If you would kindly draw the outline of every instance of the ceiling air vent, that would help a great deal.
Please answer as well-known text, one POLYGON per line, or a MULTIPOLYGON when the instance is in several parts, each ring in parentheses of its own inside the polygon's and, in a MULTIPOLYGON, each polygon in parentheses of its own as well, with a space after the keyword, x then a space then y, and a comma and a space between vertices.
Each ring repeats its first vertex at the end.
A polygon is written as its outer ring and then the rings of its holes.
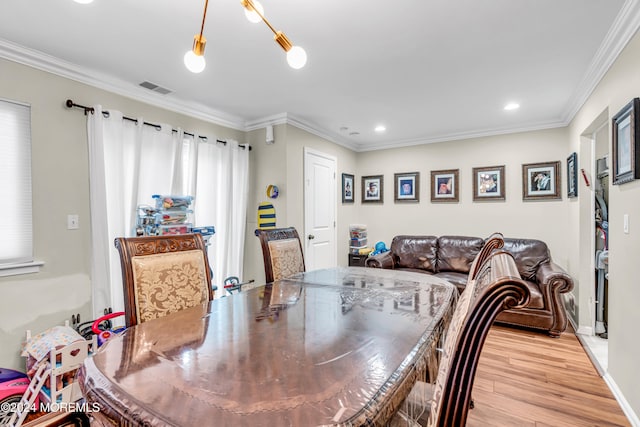
POLYGON ((139 84, 142 87, 161 94, 164 95, 168 94, 172 92, 172 90, 165 88, 162 87, 150 82, 146 81, 143 82, 139 84))

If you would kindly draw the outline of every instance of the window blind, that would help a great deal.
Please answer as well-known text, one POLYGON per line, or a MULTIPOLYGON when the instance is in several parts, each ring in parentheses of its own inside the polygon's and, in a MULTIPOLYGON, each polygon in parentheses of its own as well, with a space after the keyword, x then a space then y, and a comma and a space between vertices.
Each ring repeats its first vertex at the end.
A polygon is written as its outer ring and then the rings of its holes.
POLYGON ((30 106, 0 99, 0 192, 3 206, 0 210, 0 234, 2 241, 0 248, 0 265, 29 262, 33 261, 32 226, 32 194, 31 171, 31 121, 30 106))

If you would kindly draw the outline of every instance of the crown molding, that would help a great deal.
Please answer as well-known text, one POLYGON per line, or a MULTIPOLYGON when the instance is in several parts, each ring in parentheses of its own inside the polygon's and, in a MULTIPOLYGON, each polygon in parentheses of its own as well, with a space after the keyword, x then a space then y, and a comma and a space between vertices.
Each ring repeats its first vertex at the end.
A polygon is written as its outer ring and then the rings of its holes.
POLYGON ((358 146, 338 136, 326 132, 320 129, 313 124, 290 113, 281 113, 274 115, 265 117, 246 122, 245 125, 245 131, 251 131, 269 126, 284 124, 290 125, 331 142, 349 149, 353 151, 358 151, 358 146))
POLYGON ((99 72, 82 67, 41 52, 5 40, 0 38, 0 57, 18 63, 107 91, 161 108, 223 126, 237 130, 245 131, 244 120, 239 117, 213 109, 198 103, 186 102, 155 93, 99 72))
POLYGON ((568 125, 582 107, 616 59, 640 27, 640 0, 627 0, 621 9, 610 29, 595 55, 583 78, 577 87, 573 95, 569 101, 563 115, 563 121, 568 125))
POLYGON ((264 128, 268 126, 273 126, 281 124, 288 124, 287 113, 281 113, 273 115, 245 122, 244 129, 246 132, 264 128))
POLYGON ((271 125, 288 124, 336 144, 357 152, 378 150, 484 137, 565 127, 570 123, 624 48, 640 27, 640 0, 627 0, 621 10, 568 103, 560 120, 529 125, 524 127, 487 129, 478 131, 446 134, 440 136, 374 143, 361 142, 355 143, 339 135, 331 133, 310 122, 289 113, 282 113, 249 121, 237 116, 213 109, 198 103, 186 102, 154 93, 138 87, 130 83, 62 60, 35 50, 4 40, 0 38, 0 57, 88 85, 174 112, 233 129, 247 132, 271 125))
POLYGON ((510 128, 492 128, 479 131, 445 134, 429 138, 419 138, 394 141, 385 141, 377 143, 371 143, 365 142, 357 144, 321 130, 312 124, 289 113, 283 113, 254 120, 246 123, 245 130, 250 131, 263 128, 270 125, 287 124, 295 127, 356 152, 362 152, 389 149, 444 142, 486 137, 501 135, 535 131, 565 127, 568 125, 563 121, 556 121, 535 123, 524 127, 510 128))
POLYGON ((334 143, 354 151, 359 151, 357 145, 349 141, 334 134, 332 134, 320 129, 313 124, 303 119, 292 114, 287 114, 287 122, 288 124, 303 130, 334 143))
POLYGON ((543 122, 522 127, 506 128, 497 128, 487 129, 479 131, 445 134, 434 137, 409 139, 397 141, 388 141, 366 145, 364 144, 359 144, 355 151, 362 152, 406 147, 420 145, 462 140, 520 133, 566 127, 566 123, 559 121, 543 122))

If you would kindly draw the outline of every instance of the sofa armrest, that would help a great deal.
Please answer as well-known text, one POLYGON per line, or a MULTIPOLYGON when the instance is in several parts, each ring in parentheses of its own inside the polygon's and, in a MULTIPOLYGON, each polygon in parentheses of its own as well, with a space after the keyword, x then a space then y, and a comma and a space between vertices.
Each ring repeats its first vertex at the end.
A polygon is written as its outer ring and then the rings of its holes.
POLYGON ((562 293, 570 292, 574 286, 573 279, 560 267, 551 261, 541 264, 536 274, 536 278, 546 304, 552 315, 553 322, 549 330, 549 335, 553 337, 558 337, 566 329, 568 321, 567 314, 561 296, 562 293))
POLYGON ((393 269, 394 267, 394 263, 393 258, 390 251, 368 257, 366 261, 366 267, 376 268, 393 269))
POLYGON ((536 279, 543 293, 557 294, 569 292, 574 288, 574 282, 570 275, 567 273, 559 266, 552 261, 541 264, 536 274, 536 279), (548 287, 550 289, 544 289, 548 287))

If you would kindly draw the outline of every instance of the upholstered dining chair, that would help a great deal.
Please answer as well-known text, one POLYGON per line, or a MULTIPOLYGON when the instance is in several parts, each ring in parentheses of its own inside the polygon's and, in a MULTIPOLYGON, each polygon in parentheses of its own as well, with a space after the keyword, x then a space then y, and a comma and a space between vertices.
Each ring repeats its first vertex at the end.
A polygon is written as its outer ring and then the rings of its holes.
POLYGON ((288 228, 256 230, 256 234, 260 240, 263 254, 266 284, 277 280, 291 276, 296 273, 305 271, 304 257, 301 242, 298 233, 294 227, 288 227, 288 228))
POLYGON ((119 252, 121 264, 125 307, 125 322, 127 327, 163 316, 212 300, 214 295, 211 283, 210 269, 204 242, 200 234, 185 234, 181 235, 150 236, 115 239, 115 245, 119 252))
POLYGON ((475 280, 470 278, 458 301, 446 334, 436 381, 433 385, 422 381, 417 381, 411 392, 390 424, 394 426, 407 426, 426 425, 432 427, 465 426, 471 399, 471 395, 477 366, 481 351, 490 328, 498 314, 503 310, 523 307, 528 303, 529 295, 528 287, 520 277, 512 254, 502 251, 490 253, 478 269, 475 280))

